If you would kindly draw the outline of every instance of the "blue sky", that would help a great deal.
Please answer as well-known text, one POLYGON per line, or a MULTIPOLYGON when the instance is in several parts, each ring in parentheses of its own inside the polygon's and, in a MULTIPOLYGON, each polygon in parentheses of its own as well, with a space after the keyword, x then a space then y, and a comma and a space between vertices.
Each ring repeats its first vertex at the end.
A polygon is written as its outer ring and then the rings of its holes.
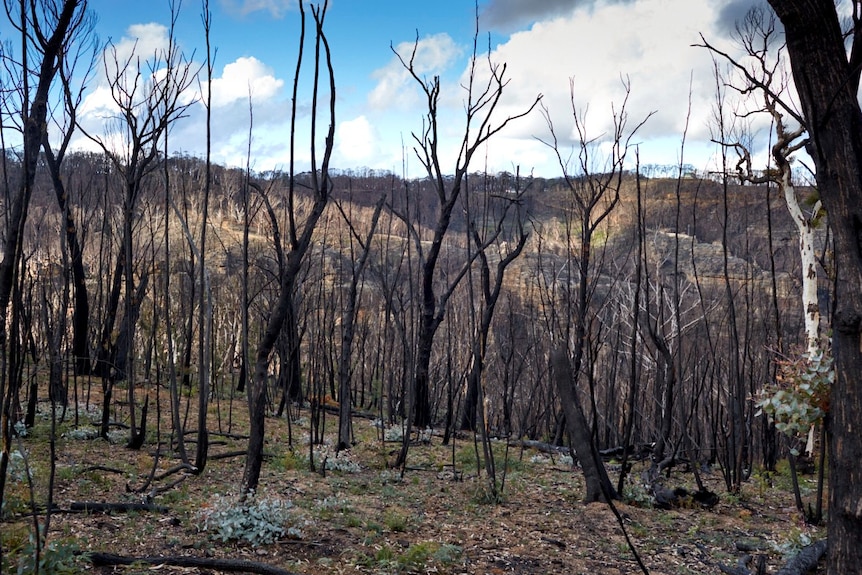
MULTIPOLYGON (((728 30, 754 0, 482 0, 479 4, 480 46, 484 52, 490 36, 491 60, 508 65, 508 83, 498 118, 522 112, 539 93, 565 149, 573 142, 572 98, 579 114, 585 114, 587 135, 600 141, 612 128, 611 118, 625 96, 621 78, 627 77, 632 89, 627 102, 630 127, 654 113, 633 141, 640 144, 640 163, 673 164, 679 161, 681 139, 688 120, 685 161, 700 170, 714 169, 715 146, 709 143, 715 91, 711 58, 704 49, 692 47, 700 35, 728 48, 728 30)), ((452 167, 464 124, 462 87, 475 27, 475 6, 473 0, 331 0, 325 28, 331 45, 338 93, 336 151, 332 166, 343 169, 368 167, 402 173, 402 157, 408 157, 408 177, 420 176, 418 162, 411 157, 412 133, 421 130, 425 110, 421 96, 389 48, 407 50, 419 35, 422 70, 442 76, 441 115, 444 160, 452 167)), ((211 0, 213 44, 216 48, 213 160, 231 165, 244 165, 248 146, 250 90, 254 115, 251 160, 254 170, 285 168, 288 155, 287 123, 300 17, 294 0, 211 0)), ((170 11, 168 0, 90 0, 90 7, 98 16, 97 33, 123 50, 153 51, 165 43, 170 11)), ((503 131, 475 161, 471 169, 532 171, 543 176, 560 175, 551 150, 539 140, 549 139, 547 120, 539 110, 503 131)), ((185 54, 200 64, 205 56, 200 0, 183 0, 176 36, 185 54)), ((195 103, 171 133, 171 148, 195 155, 203 155, 202 107, 195 103)), ((101 64, 92 82, 81 120, 93 134, 110 132, 103 119, 110 112, 101 64)), ((300 165, 307 161, 308 138, 300 127, 300 165)), ((754 124, 763 136, 766 125, 754 124)), ((77 145, 93 146, 79 137, 77 145)))

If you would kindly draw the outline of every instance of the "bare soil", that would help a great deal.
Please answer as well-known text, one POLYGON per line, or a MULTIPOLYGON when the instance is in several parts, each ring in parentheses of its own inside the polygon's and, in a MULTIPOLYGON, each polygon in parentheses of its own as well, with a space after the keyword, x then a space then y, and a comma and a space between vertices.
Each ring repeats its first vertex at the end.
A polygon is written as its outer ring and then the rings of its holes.
MULTIPOLYGON (((157 475, 177 465, 175 454, 156 454, 156 441, 169 442, 167 403, 162 395, 160 434, 151 420, 144 450, 134 451, 102 439, 78 439, 72 431, 71 410, 58 428, 54 503, 58 507, 51 517, 49 539, 53 544, 74 544, 83 552, 101 552, 133 557, 188 557, 242 559, 275 566, 299 574, 317 575, 342 573, 553 574, 615 575, 641 572, 611 509, 606 504, 582 504, 584 489, 580 470, 558 457, 495 441, 495 460, 499 481, 506 475, 500 502, 490 502, 487 473, 477 466, 477 449, 472 435, 443 446, 439 435, 411 447, 405 475, 388 467, 401 443, 384 441, 382 430, 367 419, 355 419, 357 444, 345 455, 328 454, 329 471, 319 472, 326 446, 318 446, 317 471, 310 470, 308 412, 267 420, 267 457, 258 497, 277 497, 293 502, 292 522, 302 535, 255 547, 233 541, 221 542, 202 529, 201 510, 219 504, 218 495, 236 494, 242 478, 244 455, 217 459, 216 455, 245 449, 245 406, 239 399, 214 406, 210 418, 213 433, 209 464, 201 475, 174 473, 137 493, 155 467, 157 475), (145 502, 168 508, 165 512, 70 513, 74 502, 145 502), (359 469, 340 470, 332 463, 346 457, 359 469)), ((626 530, 648 571, 653 574, 720 573, 719 564, 734 566, 746 555, 765 555, 771 574, 798 545, 825 537, 825 529, 807 526, 794 508, 787 475, 754 473, 740 494, 727 495, 719 470, 703 472, 706 483, 722 500, 709 510, 695 504, 671 510, 654 509, 640 487, 627 489, 628 499, 616 503, 626 530)), ((7 485, 2 525, 3 561, 9 571, 24 551, 32 526, 29 483, 21 479, 7 485)), ((41 417, 36 427, 12 447, 25 452, 32 475, 34 503, 44 512, 48 489, 50 420, 41 417)), ((145 565, 95 568, 79 557, 78 568, 97 573, 217 573, 214 569, 145 565)), ((667 484, 694 489, 693 476, 676 468, 667 484)), ((332 414, 325 415, 326 444, 333 445, 337 421, 332 414)), ((84 414, 79 414, 79 425, 93 426, 84 414)), ((194 454, 193 435, 187 437, 189 453, 194 454)), ((612 477, 615 481, 619 467, 609 462, 612 477)), ((803 486, 810 490, 814 478, 803 478, 803 486)), ((636 467, 631 478, 636 484, 640 476, 636 467)))

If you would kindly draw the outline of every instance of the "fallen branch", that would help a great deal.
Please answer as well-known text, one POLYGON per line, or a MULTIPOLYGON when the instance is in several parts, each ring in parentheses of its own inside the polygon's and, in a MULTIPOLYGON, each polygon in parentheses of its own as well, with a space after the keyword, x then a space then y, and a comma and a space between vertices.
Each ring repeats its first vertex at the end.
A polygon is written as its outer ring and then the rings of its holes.
POLYGON ((654 444, 640 444, 638 445, 632 445, 627 447, 621 446, 599 450, 599 454, 605 459, 619 459, 627 454, 632 459, 639 461, 646 459, 652 452, 654 448, 654 444))
POLYGON ((81 474, 93 471, 104 471, 110 473, 119 474, 121 475, 125 473, 123 470, 102 465, 91 465, 82 469, 77 473, 81 474))
POLYGON ((192 475, 186 474, 177 478, 177 479, 170 483, 160 487, 153 488, 151 492, 150 491, 151 496, 164 493, 172 489, 184 481, 192 475))
POLYGON ((219 559, 190 557, 128 557, 105 553, 88 553, 88 558, 95 567, 139 564, 141 563, 156 566, 161 565, 179 567, 206 568, 226 572, 233 572, 252 573, 260 575, 296 575, 295 573, 267 564, 244 560, 219 559))
POLYGON ((568 455, 572 452, 569 446, 560 446, 533 440, 522 440, 520 441, 513 442, 513 445, 528 448, 534 449, 541 452, 548 453, 554 453, 568 455))
POLYGON ((209 455, 208 458, 210 460, 217 460, 243 456, 247 455, 247 450, 239 450, 235 451, 213 454, 209 455))
POLYGON ((156 481, 161 481, 173 474, 178 473, 182 471, 186 471, 189 473, 196 474, 198 471, 198 469, 192 465, 187 463, 181 463, 154 477, 153 480, 156 481))
POLYGON ((173 483, 169 486, 160 490, 157 488, 152 491, 158 493, 168 490, 185 479, 188 474, 197 474, 197 468, 187 463, 181 463, 173 467, 158 475, 155 474, 158 464, 160 456, 160 449, 154 455, 154 463, 150 474, 141 487, 137 488, 133 488, 127 482, 125 490, 129 493, 144 493, 154 481, 161 481, 174 474, 182 471, 186 471, 187 475, 180 478, 180 480, 173 483))
POLYGON ((166 513, 170 510, 167 507, 144 503, 110 503, 88 502, 73 502, 70 506, 70 510, 74 512, 104 513, 115 512, 146 511, 153 512, 166 513))

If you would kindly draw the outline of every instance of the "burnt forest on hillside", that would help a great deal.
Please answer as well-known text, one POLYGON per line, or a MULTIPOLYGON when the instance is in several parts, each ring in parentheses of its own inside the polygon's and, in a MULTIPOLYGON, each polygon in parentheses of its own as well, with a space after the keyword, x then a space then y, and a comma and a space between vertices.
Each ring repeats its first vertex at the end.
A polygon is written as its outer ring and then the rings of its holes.
MULTIPOLYGON (((572 96, 574 128, 563 148, 540 94, 518 112, 502 106, 507 69, 479 56, 477 34, 463 85, 463 139, 453 158, 442 159, 441 83, 412 58, 399 55, 402 71, 428 105, 410 149, 423 177, 335 166, 337 83, 323 20, 328 6, 299 4, 300 46, 284 144, 291 157, 282 171, 227 167, 210 162, 212 94, 188 96, 213 74, 208 3, 204 1, 205 65, 197 69, 173 41, 147 59, 87 40, 94 27, 83 1, 21 4, 22 59, 0 52, 6 68, 3 118, 12 118, 14 142, 3 140, 0 245, 0 573, 250 572, 271 575, 346 573, 768 573, 806 573, 828 552, 829 567, 854 564, 855 460, 853 363, 858 322, 848 236, 849 202, 835 203, 838 185, 821 174, 816 186, 793 162, 808 128, 789 126, 767 78, 716 76, 716 83, 749 81, 740 93, 762 92, 776 132, 770 166, 759 172, 731 126, 743 112, 716 107, 711 128, 724 165, 707 173, 686 165, 640 167, 635 135, 648 119, 631 119, 624 100, 612 108, 612 130, 598 138, 587 133, 572 96), (561 168, 556 178, 476 169, 491 139, 529 114, 545 115, 547 148, 561 168), (86 84, 86 48, 105 65, 113 113, 104 134, 86 133, 89 153, 70 146, 86 84), (168 135, 200 97, 206 109, 206 158, 173 152, 168 135)), ((737 33, 767 40, 773 30, 755 9, 737 33)))

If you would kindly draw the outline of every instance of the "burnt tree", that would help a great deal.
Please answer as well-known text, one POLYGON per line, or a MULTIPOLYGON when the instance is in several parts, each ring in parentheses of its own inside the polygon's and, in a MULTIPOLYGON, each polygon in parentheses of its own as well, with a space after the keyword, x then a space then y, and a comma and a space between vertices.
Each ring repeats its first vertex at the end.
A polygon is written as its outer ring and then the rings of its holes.
POLYGON ((854 0, 851 29, 844 33, 833 0, 768 0, 783 25, 793 77, 809 135, 807 150, 814 162, 818 189, 834 235, 836 282, 836 301, 832 319, 836 376, 828 417, 830 473, 828 534, 829 540, 829 573, 846 575, 862 572, 862 470, 862 436, 858 431, 858 423, 862 417, 862 387, 858 378, 862 370, 862 110, 858 101, 862 53, 862 2, 854 0), (845 43, 847 36, 853 40, 848 54, 845 43))

